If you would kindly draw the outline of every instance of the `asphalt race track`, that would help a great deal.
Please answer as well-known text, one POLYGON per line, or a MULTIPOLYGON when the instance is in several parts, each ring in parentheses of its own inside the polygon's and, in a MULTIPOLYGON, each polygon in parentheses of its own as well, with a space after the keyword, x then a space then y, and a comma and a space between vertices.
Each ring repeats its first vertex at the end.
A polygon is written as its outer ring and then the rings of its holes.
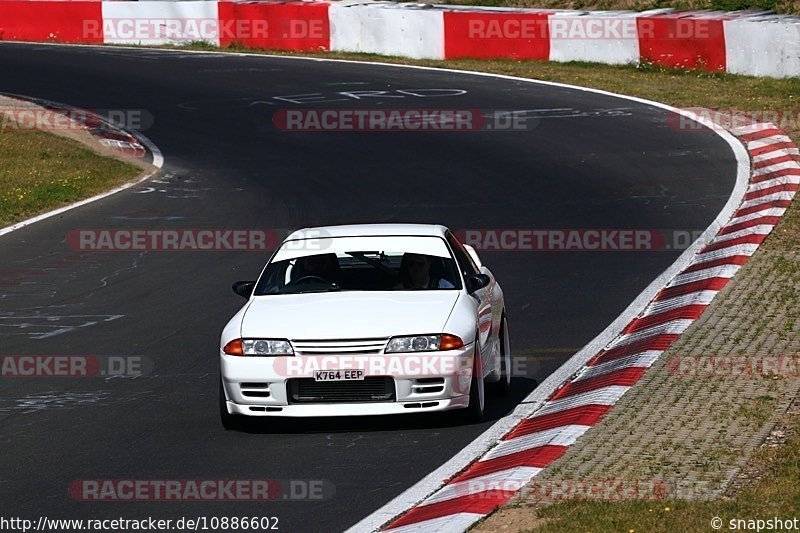
POLYGON ((398 222, 442 223, 452 228, 618 228, 702 231, 715 217, 733 189, 737 164, 727 143, 711 131, 686 131, 671 127, 664 110, 627 100, 573 89, 457 73, 297 59, 105 48, 4 44, 0 46, 0 92, 22 94, 91 109, 146 110, 155 120, 144 133, 163 151, 167 163, 162 178, 0 238, 0 355, 139 355, 153 362, 151 374, 140 378, 32 379, 0 378, 0 515, 30 518, 172 518, 206 516, 278 516, 282 531, 339 531, 354 524, 446 461, 526 396, 535 385, 612 321, 648 283, 676 259, 681 250, 578 252, 484 252, 481 256, 505 288, 513 350, 531 356, 511 395, 491 406, 490 420, 480 425, 458 425, 448 416, 415 416, 379 419, 267 421, 248 432, 223 432, 217 413, 218 345, 220 329, 244 301, 230 291, 231 281, 255 278, 267 257, 254 252, 76 252, 64 242, 69 230, 113 228, 292 228, 343 223, 398 222), (462 132, 283 132, 272 126, 275 111, 296 108, 528 110, 525 130, 462 132), (79 502, 69 497, 68 486, 77 479, 233 479, 324 480, 325 498, 269 502, 79 502))

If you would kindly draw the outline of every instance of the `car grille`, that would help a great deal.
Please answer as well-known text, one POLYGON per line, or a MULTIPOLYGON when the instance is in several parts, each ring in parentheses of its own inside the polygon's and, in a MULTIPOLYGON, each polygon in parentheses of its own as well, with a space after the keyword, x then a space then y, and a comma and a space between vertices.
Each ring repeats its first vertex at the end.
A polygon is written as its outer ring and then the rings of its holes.
POLYGON ((287 390, 289 403, 328 403, 351 402, 378 402, 395 401, 395 391, 394 380, 390 377, 367 377, 362 380, 317 382, 312 378, 295 378, 287 381, 287 390))
POLYGON ((388 338, 364 338, 360 339, 333 339, 319 340, 297 339, 291 340, 294 350, 297 355, 329 355, 333 354, 356 355, 362 355, 379 354, 388 342, 388 338))

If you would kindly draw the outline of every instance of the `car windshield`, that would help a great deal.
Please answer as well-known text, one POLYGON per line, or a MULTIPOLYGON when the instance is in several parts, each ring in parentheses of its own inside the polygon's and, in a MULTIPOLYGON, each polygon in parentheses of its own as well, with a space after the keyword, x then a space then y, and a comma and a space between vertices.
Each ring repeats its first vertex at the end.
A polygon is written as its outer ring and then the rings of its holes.
POLYGON ((400 291, 461 289, 461 284, 455 262, 444 240, 434 236, 378 236, 374 237, 350 237, 303 239, 284 243, 264 270, 255 289, 255 295, 291 294, 317 292, 352 291, 400 291))

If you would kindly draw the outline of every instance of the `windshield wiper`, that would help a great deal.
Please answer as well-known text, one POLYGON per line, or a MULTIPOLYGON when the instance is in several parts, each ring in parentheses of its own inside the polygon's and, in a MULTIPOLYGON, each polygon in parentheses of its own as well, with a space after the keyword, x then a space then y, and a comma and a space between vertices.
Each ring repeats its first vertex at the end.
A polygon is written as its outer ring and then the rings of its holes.
POLYGON ((303 294, 318 293, 335 292, 339 292, 343 290, 339 287, 328 287, 330 288, 311 290, 294 291, 286 292, 281 293, 283 294, 303 294))

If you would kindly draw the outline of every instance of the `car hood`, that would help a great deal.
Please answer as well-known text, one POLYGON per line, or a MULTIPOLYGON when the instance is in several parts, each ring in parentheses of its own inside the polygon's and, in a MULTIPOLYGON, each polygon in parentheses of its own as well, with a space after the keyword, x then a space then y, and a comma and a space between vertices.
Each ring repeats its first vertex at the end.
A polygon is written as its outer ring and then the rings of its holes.
POLYGON ((459 296, 459 290, 432 290, 428 291, 342 292, 261 296, 253 299, 243 317, 241 333, 243 338, 334 339, 389 337, 396 335, 434 333, 441 332, 459 296))

